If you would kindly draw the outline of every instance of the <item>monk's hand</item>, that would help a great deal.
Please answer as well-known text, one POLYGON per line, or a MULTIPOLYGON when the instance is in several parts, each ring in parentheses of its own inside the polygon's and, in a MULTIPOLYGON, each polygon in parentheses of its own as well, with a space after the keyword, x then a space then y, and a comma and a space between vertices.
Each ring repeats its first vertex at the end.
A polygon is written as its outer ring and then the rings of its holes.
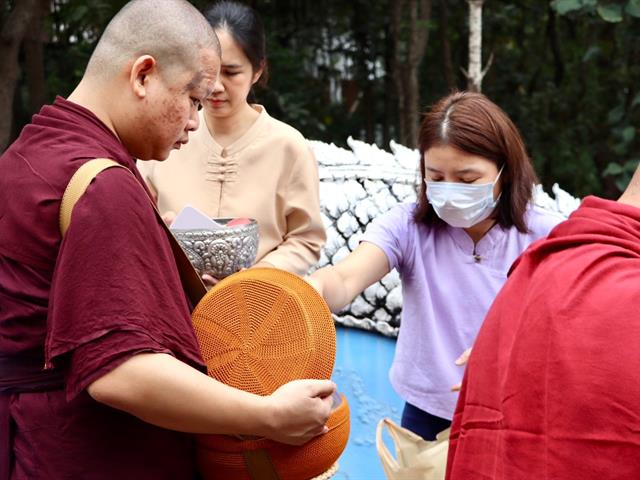
POLYGON ((220 280, 212 276, 207 274, 203 274, 201 278, 207 289, 209 289, 216 285, 220 280))
POLYGON ((315 437, 328 431, 326 423, 330 415, 333 401, 332 396, 336 389, 336 385, 331 380, 295 380, 282 386, 267 398, 269 405, 268 409, 269 415, 267 422, 270 428, 265 436, 279 442, 294 445, 301 445, 315 437))
MULTIPOLYGON (((466 349, 454 362, 457 366, 461 366, 465 365, 468 361, 470 354, 472 350, 472 347, 466 349)), ((451 390, 454 391, 460 391, 461 387, 461 383, 457 383, 459 384, 454 385, 451 390)))

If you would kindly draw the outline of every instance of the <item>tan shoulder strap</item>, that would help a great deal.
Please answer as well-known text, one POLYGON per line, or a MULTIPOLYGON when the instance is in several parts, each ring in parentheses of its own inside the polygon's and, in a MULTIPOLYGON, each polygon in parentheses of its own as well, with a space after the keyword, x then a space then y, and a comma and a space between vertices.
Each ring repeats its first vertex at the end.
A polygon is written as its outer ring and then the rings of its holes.
MULTIPOLYGON (((70 224, 73 208, 91 182, 98 174, 106 169, 113 167, 123 168, 133 175, 129 169, 110 159, 100 158, 88 161, 79 168, 71 178, 62 197, 59 216, 60 233, 64 236, 70 224)), ((193 267, 172 233, 162 219, 153 201, 149 199, 159 220, 167 235, 175 258, 183 287, 187 293, 193 309, 206 293, 206 288, 201 279, 193 267)))
POLYGON ((112 160, 104 158, 99 158, 88 161, 84 164, 74 173, 69 182, 62 197, 59 216, 59 227, 63 238, 68 228, 71 220, 71 216, 74 206, 83 194, 90 183, 99 173, 108 168, 114 167, 127 168, 112 160))
POLYGON ((252 480, 280 480, 280 477, 275 468, 268 453, 263 449, 259 449, 255 450, 246 450, 242 452, 249 475, 252 480))

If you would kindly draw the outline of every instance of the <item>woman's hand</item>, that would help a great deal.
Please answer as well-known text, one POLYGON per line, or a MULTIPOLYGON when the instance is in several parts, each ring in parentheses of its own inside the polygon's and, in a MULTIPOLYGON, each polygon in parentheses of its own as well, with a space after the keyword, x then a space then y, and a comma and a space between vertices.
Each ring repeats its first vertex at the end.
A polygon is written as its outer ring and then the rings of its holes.
POLYGON ((220 280, 212 276, 207 274, 203 274, 201 278, 207 289, 207 290, 211 288, 217 284, 220 280))
POLYGON ((272 264, 263 260, 260 260, 262 261, 256 263, 249 268, 277 268, 272 264))
POLYGON ((174 211, 168 211, 161 215, 162 219, 169 228, 174 221, 177 215, 174 211))
MULTIPOLYGON (((471 350, 472 352, 472 347, 471 347, 466 350, 456 359, 454 363, 458 366, 462 366, 466 364, 467 363, 470 356, 471 350)), ((454 385, 451 390, 454 391, 460 391, 461 387, 461 383, 457 383, 459 384, 454 385)))

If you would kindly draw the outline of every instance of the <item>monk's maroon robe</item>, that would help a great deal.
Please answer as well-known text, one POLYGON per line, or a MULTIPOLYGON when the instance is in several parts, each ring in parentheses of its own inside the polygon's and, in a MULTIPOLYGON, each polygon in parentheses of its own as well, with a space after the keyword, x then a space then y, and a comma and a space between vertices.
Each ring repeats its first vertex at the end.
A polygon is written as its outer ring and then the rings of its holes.
POLYGON ((507 479, 565 480, 640 479, 640 208, 588 196, 567 221, 557 226, 546 239, 535 244, 521 256, 489 312, 478 335, 465 376, 453 423, 448 463, 448 480, 507 479))
POLYGON ((171 479, 192 477, 193 445, 189 435, 154 427, 130 415, 95 402, 86 391, 87 386, 134 355, 143 352, 166 352, 201 370, 203 366, 191 325, 189 311, 167 238, 154 213, 132 158, 116 137, 95 115, 74 103, 58 98, 54 105, 44 107, 0 159, 0 478, 46 478, 171 479), (75 207, 70 227, 62 241, 58 224, 60 199, 71 176, 86 160, 102 157, 113 159, 135 172, 137 179, 122 169, 109 169, 98 176, 75 207))

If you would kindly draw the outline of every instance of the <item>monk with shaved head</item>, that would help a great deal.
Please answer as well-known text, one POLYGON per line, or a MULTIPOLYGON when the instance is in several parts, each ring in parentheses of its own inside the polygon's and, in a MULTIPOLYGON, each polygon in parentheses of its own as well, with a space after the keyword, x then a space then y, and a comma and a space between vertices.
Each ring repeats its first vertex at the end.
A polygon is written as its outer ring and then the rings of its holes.
POLYGON ((156 158, 165 160, 171 149, 187 141, 188 132, 198 127, 196 109, 212 89, 220 69, 220 47, 215 33, 197 10, 185 2, 139 0, 127 4, 114 18, 107 27, 90 59, 83 79, 68 99, 89 109, 115 133, 132 156, 142 159, 156 158))
POLYGON ((81 82, 67 99, 59 97, 41 110, 0 158, 0 421, 0 479, 126 479, 194 479, 194 432, 258 435, 298 445, 323 432, 331 406, 332 382, 309 380, 290 383, 265 398, 228 387, 207 376, 190 321, 190 308, 164 226, 157 216, 133 159, 164 159, 188 140, 189 133, 199 127, 197 110, 217 82, 220 65, 220 46, 208 23, 193 6, 183 0, 136 0, 126 5, 110 22, 96 47, 81 82), (60 201, 72 175, 89 160, 109 158, 126 168, 110 168, 99 173, 76 203, 68 230, 62 235, 59 228, 60 201))

